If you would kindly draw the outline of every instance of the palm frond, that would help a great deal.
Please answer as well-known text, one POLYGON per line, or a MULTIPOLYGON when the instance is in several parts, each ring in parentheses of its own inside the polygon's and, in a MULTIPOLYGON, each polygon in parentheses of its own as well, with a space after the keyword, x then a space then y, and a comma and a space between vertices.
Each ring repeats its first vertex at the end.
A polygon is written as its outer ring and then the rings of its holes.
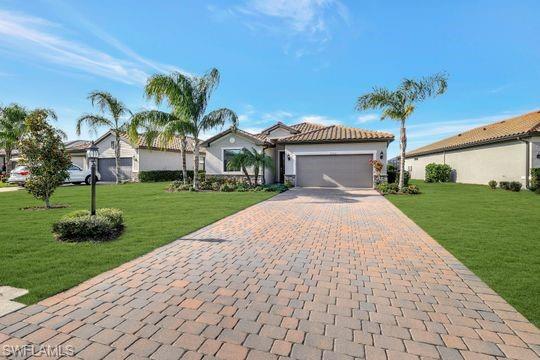
POLYGON ((222 127, 229 120, 235 128, 238 122, 238 116, 234 111, 227 108, 222 108, 213 111, 205 115, 202 120, 200 126, 200 130, 204 131, 220 126, 222 127))
POLYGON ((88 99, 92 102, 92 106, 97 106, 99 110, 103 113, 109 112, 116 121, 123 115, 129 115, 131 112, 123 103, 108 92, 102 91, 93 91, 88 95, 88 99))
POLYGON ((110 128, 114 128, 114 124, 108 119, 100 115, 90 114, 85 114, 77 119, 76 127, 76 131, 77 135, 81 134, 82 125, 85 124, 89 127, 90 131, 97 134, 97 130, 99 127, 106 126, 110 128))

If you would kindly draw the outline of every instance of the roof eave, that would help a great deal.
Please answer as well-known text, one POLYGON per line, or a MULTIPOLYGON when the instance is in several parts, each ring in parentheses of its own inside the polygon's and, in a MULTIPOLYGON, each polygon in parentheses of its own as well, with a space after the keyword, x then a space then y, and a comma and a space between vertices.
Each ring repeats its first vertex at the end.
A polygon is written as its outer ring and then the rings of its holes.
POLYGON ((376 142, 386 142, 391 143, 395 138, 377 138, 375 139, 347 139, 325 140, 318 140, 296 141, 288 141, 285 139, 281 141, 278 141, 278 144, 313 144, 336 143, 353 143, 376 142))

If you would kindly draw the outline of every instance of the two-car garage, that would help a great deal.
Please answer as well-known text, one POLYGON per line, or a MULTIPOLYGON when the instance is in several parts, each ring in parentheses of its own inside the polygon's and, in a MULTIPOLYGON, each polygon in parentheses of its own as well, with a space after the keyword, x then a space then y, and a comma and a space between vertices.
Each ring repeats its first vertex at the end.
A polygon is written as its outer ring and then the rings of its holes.
POLYGON ((367 188, 373 187, 373 168, 369 161, 373 158, 373 154, 331 154, 327 155, 296 155, 296 185, 306 187, 344 187, 367 188))

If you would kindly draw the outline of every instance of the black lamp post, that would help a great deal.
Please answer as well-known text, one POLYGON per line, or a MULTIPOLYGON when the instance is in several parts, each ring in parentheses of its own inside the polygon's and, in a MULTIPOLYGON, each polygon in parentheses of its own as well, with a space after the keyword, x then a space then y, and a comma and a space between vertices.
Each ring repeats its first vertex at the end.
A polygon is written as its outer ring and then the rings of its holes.
POLYGON ((87 150, 87 157, 90 161, 91 169, 91 214, 93 217, 96 213, 96 161, 99 155, 99 150, 93 141, 90 146, 87 150))

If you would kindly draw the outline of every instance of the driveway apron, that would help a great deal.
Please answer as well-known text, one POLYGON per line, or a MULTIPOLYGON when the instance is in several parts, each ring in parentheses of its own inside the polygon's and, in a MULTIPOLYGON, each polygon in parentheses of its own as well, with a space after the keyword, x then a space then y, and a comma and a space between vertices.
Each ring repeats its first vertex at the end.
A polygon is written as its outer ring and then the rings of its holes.
POLYGON ((0 318, 0 357, 23 358, 46 351, 53 357, 75 357, 85 359, 199 359, 203 358, 238 359, 350 359, 357 358, 380 359, 493 359, 498 358, 537 359, 540 352, 540 331, 528 321, 421 229, 385 199, 372 190, 294 189, 224 219, 69 290, 0 318))

